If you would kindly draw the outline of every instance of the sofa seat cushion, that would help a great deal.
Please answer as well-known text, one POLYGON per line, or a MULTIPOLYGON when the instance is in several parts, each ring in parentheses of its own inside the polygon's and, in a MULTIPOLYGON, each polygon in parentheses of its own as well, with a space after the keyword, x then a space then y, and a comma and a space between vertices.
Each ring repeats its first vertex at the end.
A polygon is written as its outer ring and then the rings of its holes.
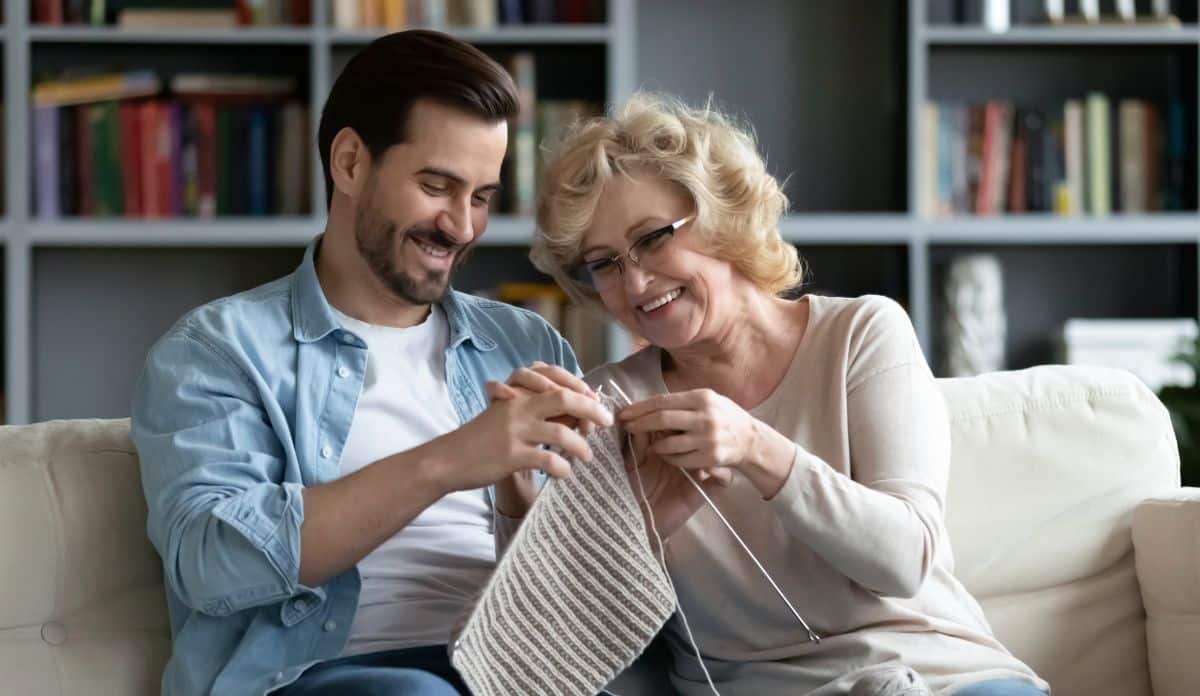
POLYGON ((138 462, 126 419, 54 422, 0 428, 0 583, 6 598, 0 605, 0 668, 6 693, 34 695, 83 694, 141 695, 158 693, 162 670, 171 648, 159 559, 145 533, 146 509, 140 486, 138 462))

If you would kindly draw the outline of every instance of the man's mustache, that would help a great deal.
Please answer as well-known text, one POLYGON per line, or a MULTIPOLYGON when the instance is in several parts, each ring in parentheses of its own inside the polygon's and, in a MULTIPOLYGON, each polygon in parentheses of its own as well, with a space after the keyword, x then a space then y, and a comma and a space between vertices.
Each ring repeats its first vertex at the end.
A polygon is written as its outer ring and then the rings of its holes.
POLYGON ((465 247, 466 245, 457 244, 455 241, 443 232, 435 228, 428 229, 410 229, 406 234, 426 243, 451 251, 457 251, 465 247))

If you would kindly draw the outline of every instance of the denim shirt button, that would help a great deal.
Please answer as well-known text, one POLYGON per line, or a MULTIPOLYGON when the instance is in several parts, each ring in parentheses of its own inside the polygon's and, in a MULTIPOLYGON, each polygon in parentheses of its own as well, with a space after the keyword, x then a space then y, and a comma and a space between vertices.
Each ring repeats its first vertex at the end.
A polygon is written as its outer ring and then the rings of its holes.
POLYGON ((326 632, 330 632, 334 631, 337 627, 336 621, 332 620, 327 620, 323 625, 323 630, 326 632))
POLYGON ((339 378, 346 378, 350 375, 350 371, 347 367, 343 366, 337 369, 336 373, 339 378))
POLYGON ((327 459, 331 457, 333 451, 331 446, 325 445, 320 451, 320 455, 323 459, 327 459))

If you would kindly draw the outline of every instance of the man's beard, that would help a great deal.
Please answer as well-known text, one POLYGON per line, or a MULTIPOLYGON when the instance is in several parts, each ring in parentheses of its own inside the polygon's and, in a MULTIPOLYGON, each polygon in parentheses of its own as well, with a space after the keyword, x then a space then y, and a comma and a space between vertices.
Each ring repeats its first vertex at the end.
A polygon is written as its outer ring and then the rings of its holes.
POLYGON ((417 277, 394 264, 398 250, 396 242, 398 232, 395 224, 384 218, 373 205, 374 193, 373 189, 358 207, 355 234, 358 251, 377 279, 396 296, 414 305, 426 305, 440 300, 448 292, 451 273, 461 266, 473 245, 460 246, 435 227, 414 226, 403 233, 435 247, 447 250, 456 256, 448 271, 420 271, 417 277))

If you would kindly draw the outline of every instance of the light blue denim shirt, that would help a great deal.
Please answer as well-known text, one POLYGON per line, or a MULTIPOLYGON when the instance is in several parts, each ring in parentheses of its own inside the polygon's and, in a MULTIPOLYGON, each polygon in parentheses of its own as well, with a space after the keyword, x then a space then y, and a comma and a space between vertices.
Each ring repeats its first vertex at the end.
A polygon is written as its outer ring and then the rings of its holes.
MULTIPOLYGON (((148 536, 162 558, 174 649, 162 680, 164 696, 208 694, 264 694, 294 681, 307 666, 340 655, 357 607, 361 579, 354 567, 316 588, 299 584, 300 529, 304 516, 302 489, 336 479, 369 355, 364 340, 339 326, 317 280, 314 259, 320 237, 310 244, 298 269, 287 277, 198 308, 181 319, 151 349, 134 398, 131 429, 141 461, 142 482, 148 505, 148 536)), ((505 381, 513 370, 537 360, 580 372, 570 346, 539 315, 501 303, 451 291, 441 303, 451 330, 445 357, 448 391, 460 423, 469 421, 486 407, 485 380, 505 381)))

